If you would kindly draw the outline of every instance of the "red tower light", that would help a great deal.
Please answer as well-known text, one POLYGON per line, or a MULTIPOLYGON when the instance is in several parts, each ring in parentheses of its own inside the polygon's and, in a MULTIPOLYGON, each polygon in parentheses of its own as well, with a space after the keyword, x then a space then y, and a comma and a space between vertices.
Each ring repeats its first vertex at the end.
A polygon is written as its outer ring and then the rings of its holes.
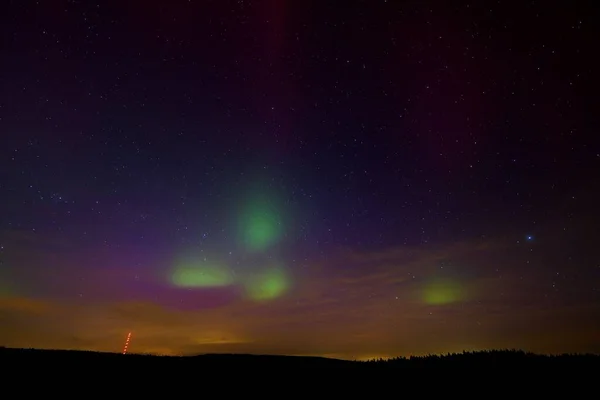
POLYGON ((127 352, 131 337, 131 332, 129 332, 127 336, 123 351, 124 356, 127 352))

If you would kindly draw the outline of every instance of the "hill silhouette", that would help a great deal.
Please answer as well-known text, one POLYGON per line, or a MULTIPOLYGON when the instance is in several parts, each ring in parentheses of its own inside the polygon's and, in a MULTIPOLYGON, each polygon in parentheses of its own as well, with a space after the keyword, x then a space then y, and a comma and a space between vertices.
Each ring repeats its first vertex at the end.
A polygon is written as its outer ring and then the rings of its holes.
POLYGON ((73 350, 52 350, 0 348, 0 359, 7 365, 70 365, 82 366, 101 365, 105 368, 124 366, 134 366, 160 368, 192 367, 197 368, 207 367, 214 368, 225 367, 260 368, 264 367, 281 369, 304 368, 352 368, 365 370, 383 368, 419 369, 428 368, 489 368, 541 370, 549 368, 553 370, 562 369, 572 370, 576 369, 594 371, 600 370, 600 356, 588 354, 543 355, 514 350, 496 350, 475 352, 449 353, 445 355, 414 356, 406 358, 378 359, 367 361, 354 361, 320 357, 235 354, 210 354, 191 356, 158 356, 154 355, 109 353, 73 350))

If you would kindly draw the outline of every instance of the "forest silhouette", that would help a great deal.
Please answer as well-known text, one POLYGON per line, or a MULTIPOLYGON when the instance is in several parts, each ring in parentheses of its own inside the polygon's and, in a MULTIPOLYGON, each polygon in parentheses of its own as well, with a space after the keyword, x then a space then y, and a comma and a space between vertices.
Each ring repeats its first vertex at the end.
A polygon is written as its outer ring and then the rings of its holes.
POLYGON ((99 363, 106 367, 123 365, 132 366, 149 366, 158 368, 197 367, 243 367, 247 368, 262 367, 291 368, 353 368, 367 370, 381 368, 400 368, 407 369, 468 367, 469 368, 523 368, 537 370, 546 368, 571 370, 575 369, 600 370, 600 356, 592 354, 577 354, 545 355, 516 350, 497 350, 455 353, 440 355, 417 356, 361 361, 344 360, 321 357, 270 355, 230 354, 205 354, 193 356, 163 356, 139 354, 127 354, 72 350, 51 350, 4 348, 0 349, 0 357, 4 362, 34 365, 52 364, 61 365, 93 365, 99 363))

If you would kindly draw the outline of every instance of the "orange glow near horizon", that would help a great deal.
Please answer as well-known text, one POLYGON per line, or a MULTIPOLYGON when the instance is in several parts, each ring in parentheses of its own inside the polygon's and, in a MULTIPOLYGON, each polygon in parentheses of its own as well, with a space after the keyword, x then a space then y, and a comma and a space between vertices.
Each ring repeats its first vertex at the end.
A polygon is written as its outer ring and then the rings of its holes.
MULTIPOLYGON (((597 338, 600 333, 592 316, 598 315, 599 307, 593 301, 570 303, 548 296, 543 282, 527 276, 524 270, 507 268, 503 255, 510 244, 500 239, 487 242, 462 242, 445 246, 417 248, 397 247, 375 252, 342 251, 323 262, 308 265, 305 270, 290 270, 293 287, 281 296, 258 302, 244 293, 226 292, 232 288, 182 288, 150 289, 145 297, 143 293, 119 293, 114 286, 126 273, 118 268, 102 270, 102 274, 90 276, 88 280, 95 290, 104 290, 95 299, 21 296, 11 293, 0 294, 0 315, 8 329, 0 330, 0 345, 11 347, 70 349, 116 352, 116 345, 122 342, 123 332, 128 332, 122 354, 131 354, 132 332, 136 332, 135 353, 166 355, 189 355, 211 353, 234 353, 324 356, 345 359, 367 359, 492 349, 519 349, 540 353, 599 352, 597 338), (432 282, 447 282, 439 267, 441 260, 449 259, 462 266, 474 266, 472 275, 452 275, 452 301, 427 301, 428 297, 448 299, 432 282), (502 277, 478 274, 476 267, 483 262, 502 269, 502 277)), ((54 270, 58 276, 69 276, 68 268, 58 266, 54 270)))

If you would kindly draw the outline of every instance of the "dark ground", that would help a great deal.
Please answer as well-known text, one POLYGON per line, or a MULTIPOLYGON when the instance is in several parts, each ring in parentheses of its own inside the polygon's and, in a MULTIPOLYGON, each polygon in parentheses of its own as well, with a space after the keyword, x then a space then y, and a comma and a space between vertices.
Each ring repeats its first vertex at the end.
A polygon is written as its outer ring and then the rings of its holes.
POLYGON ((435 398, 441 396, 468 398, 541 398, 545 397, 584 398, 597 391, 597 378, 600 371, 600 355, 577 355, 545 356, 516 351, 493 351, 365 362, 339 360, 316 357, 300 357, 222 354, 176 357, 72 351, 0 348, 2 393, 18 394, 19 398, 54 397, 67 399, 76 398, 113 398, 136 399, 145 397, 174 399, 185 398, 286 398, 339 398, 414 397, 435 398))
POLYGON ((131 354, 106 353, 86 351, 25 349, 0 348, 0 358, 3 363, 38 365, 78 365, 82 366, 103 364, 108 367, 128 366, 135 367, 175 368, 182 367, 207 368, 230 367, 257 368, 271 367, 276 368, 327 368, 360 369, 365 370, 397 368, 407 369, 440 368, 489 368, 493 367, 527 369, 591 369, 600 372, 600 355, 572 355, 568 354, 555 356, 540 355, 521 351, 508 350, 473 352, 382 360, 362 361, 350 361, 319 357, 230 354, 211 354, 180 357, 131 354))

